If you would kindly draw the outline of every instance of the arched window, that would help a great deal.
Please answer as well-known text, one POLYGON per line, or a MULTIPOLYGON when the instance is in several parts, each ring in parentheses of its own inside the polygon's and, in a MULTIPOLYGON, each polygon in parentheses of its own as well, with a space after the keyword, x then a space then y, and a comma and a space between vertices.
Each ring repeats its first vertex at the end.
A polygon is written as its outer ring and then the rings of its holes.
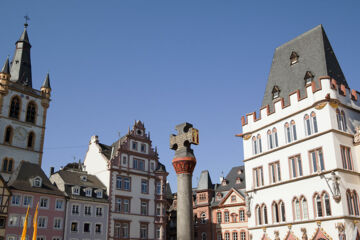
POLYGON ((35 123, 36 115, 36 104, 33 102, 29 102, 28 107, 27 105, 26 121, 26 122, 35 123))
POLYGON ((204 212, 202 212, 200 216, 200 222, 204 224, 206 221, 206 213, 204 212))
POLYGON ((308 219, 308 208, 307 201, 305 197, 302 197, 301 200, 302 217, 302 219, 308 219))
POLYGON ((207 238, 207 236, 205 232, 204 231, 201 235, 201 239, 204 240, 208 239, 207 238))
POLYGON ((5 172, 12 172, 13 168, 13 159, 4 158, 3 160, 2 167, 2 171, 5 172))
POLYGON ((13 130, 11 126, 8 126, 5 131, 4 142, 10 144, 12 143, 13 130))
POLYGON ((278 147, 278 140, 277 129, 275 128, 273 128, 271 132, 271 130, 268 130, 267 134, 268 138, 268 149, 272 149, 276 147, 278 147))
POLYGON ((20 108, 20 98, 18 96, 14 96, 11 101, 9 115, 9 117, 18 119, 19 118, 20 108))
POLYGON ((257 222, 258 225, 262 225, 262 218, 261 209, 259 205, 258 204, 255 208, 255 210, 257 222))
POLYGON ((286 143, 290 143, 292 140, 291 133, 291 129, 289 123, 286 122, 284 125, 285 133, 286 143))
POLYGON ((345 131, 347 130, 347 126, 346 121, 345 114, 343 110, 336 109, 337 121, 339 131, 340 130, 345 131))
POLYGON ((349 212, 349 215, 352 215, 359 216, 359 201, 358 196, 355 190, 351 191, 348 189, 346 193, 347 199, 348 208, 349 212))
POLYGON ((352 199, 352 195, 350 191, 348 190, 346 193, 347 199, 347 203, 348 207, 349 215, 354 215, 353 203, 352 199))
POLYGON ((231 214, 231 219, 233 223, 236 223, 237 219, 237 215, 234 213, 231 214))
POLYGON ((280 222, 279 212, 279 208, 277 203, 275 201, 272 205, 272 206, 273 222, 277 222, 276 223, 280 222))
POLYGON ((295 214, 294 217, 295 220, 299 220, 301 219, 301 215, 300 202, 296 197, 293 201, 294 213, 295 214))
POLYGON ((33 148, 34 145, 35 135, 33 132, 30 132, 28 136, 27 145, 28 148, 33 148))
POLYGON ((307 113, 304 117, 305 131, 305 135, 307 136, 311 135, 311 127, 310 118, 308 114, 307 113))
POLYGON ((262 147, 261 136, 259 133, 257 136, 257 142, 259 153, 263 152, 262 151, 262 147))
POLYGON ((222 240, 222 234, 223 233, 219 232, 217 234, 217 240, 222 240))
POLYGON ((291 120, 290 124, 292 136, 293 140, 296 141, 297 139, 296 125, 294 120, 291 120))
POLYGON ((353 192, 353 199, 354 211, 356 216, 359 216, 359 201, 358 196, 355 190, 353 192))
POLYGON ((312 125, 312 129, 314 133, 317 133, 318 131, 317 120, 315 112, 312 112, 311 115, 312 125))
POLYGON ((330 202, 329 195, 327 193, 323 193, 323 199, 325 207, 325 210, 326 216, 331 216, 331 211, 330 202))
POLYGON ((262 205, 262 209, 264 220, 264 224, 268 224, 267 212, 267 208, 265 204, 262 205))
POLYGON ((225 240, 230 240, 230 233, 228 232, 226 232, 224 236, 225 236, 225 240))
POLYGON ((255 136, 253 138, 252 136, 252 141, 253 153, 255 156, 258 152, 257 143, 257 140, 255 136))
POLYGON ((36 187, 41 187, 42 185, 42 179, 39 177, 35 177, 33 180, 33 186, 36 187))
POLYGON ((323 215, 322 202, 319 194, 315 194, 314 198, 315 204, 315 212, 317 217, 323 217, 323 215))
POLYGON ((279 97, 280 91, 280 89, 276 84, 273 88, 272 93, 273 99, 275 99, 279 97))
POLYGON ((280 204, 280 209, 281 217, 281 221, 284 222, 286 221, 285 208, 285 206, 283 202, 282 201, 278 204, 280 204))

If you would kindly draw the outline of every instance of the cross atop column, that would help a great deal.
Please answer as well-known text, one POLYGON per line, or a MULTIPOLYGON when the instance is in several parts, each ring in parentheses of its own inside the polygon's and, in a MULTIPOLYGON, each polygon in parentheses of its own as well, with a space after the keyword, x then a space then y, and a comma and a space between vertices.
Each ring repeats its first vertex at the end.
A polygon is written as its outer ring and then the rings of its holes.
POLYGON ((25 25, 24 23, 25 29, 28 25, 28 20, 30 20, 29 16, 27 15, 24 16, 25 21, 25 25))
POLYGON ((180 124, 175 127, 178 133, 178 135, 171 134, 170 137, 170 148, 175 151, 175 158, 182 157, 194 157, 194 154, 192 149, 191 148, 191 144, 198 145, 199 143, 199 133, 197 129, 193 128, 192 124, 186 122, 181 124, 180 124))

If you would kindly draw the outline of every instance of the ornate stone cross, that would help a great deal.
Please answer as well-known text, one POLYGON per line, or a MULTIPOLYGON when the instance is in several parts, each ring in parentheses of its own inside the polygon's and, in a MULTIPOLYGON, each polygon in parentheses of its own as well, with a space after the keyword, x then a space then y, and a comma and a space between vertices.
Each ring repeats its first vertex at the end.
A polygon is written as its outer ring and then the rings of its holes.
POLYGON ((198 145, 199 143, 199 133, 197 129, 193 128, 192 124, 186 122, 181 124, 180 124, 175 127, 178 133, 178 135, 171 134, 170 137, 170 148, 175 151, 175 158, 180 157, 194 157, 193 150, 190 148, 191 144, 198 145))

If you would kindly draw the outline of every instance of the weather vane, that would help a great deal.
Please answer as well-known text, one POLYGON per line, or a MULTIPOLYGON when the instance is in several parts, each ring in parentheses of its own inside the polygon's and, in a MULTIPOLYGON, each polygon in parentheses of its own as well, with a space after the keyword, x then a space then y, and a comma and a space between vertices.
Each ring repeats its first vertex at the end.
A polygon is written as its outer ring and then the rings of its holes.
POLYGON ((24 16, 25 22, 24 26, 27 27, 28 26, 28 22, 30 19, 28 15, 26 15, 24 16))

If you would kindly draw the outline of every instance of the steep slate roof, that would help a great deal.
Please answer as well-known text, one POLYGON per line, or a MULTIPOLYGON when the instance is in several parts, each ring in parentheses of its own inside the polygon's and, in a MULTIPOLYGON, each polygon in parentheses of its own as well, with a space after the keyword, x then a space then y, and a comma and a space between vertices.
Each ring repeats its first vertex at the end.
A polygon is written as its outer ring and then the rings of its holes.
POLYGON ((166 169, 165 165, 161 164, 163 163, 158 162, 158 164, 156 168, 155 172, 165 172, 166 174, 166 169))
POLYGON ((208 170, 203 170, 201 173, 197 188, 195 189, 198 190, 203 190, 212 189, 213 187, 213 185, 208 170))
POLYGON ((42 87, 47 88, 51 88, 50 81, 49 73, 47 73, 46 77, 42 85, 42 87))
POLYGON ((227 184, 226 185, 222 185, 220 182, 219 186, 216 188, 216 192, 228 191, 232 188, 237 189, 245 189, 246 184, 245 181, 245 175, 244 166, 236 166, 238 167, 233 167, 225 178, 227 180, 227 184), (241 181, 240 183, 236 183, 236 180, 239 176, 241 181))
POLYGON ((275 85, 280 88, 279 98, 283 98, 286 106, 289 102, 288 98, 289 94, 299 89, 302 98, 305 94, 305 82, 304 78, 307 71, 310 71, 314 76, 314 80, 317 87, 319 87, 318 78, 321 76, 329 76, 335 79, 339 84, 343 84, 348 87, 345 77, 342 71, 328 39, 322 25, 320 25, 275 49, 272 64, 264 96, 262 103, 262 107, 269 105, 271 111, 273 111, 273 102, 272 91, 275 85), (290 55, 295 51, 299 57, 298 62, 292 65, 290 63, 290 55))
POLYGON ((8 183, 9 188, 24 191, 41 193, 46 194, 64 196, 64 195, 57 187, 52 184, 48 178, 39 165, 24 161, 20 163, 20 164, 11 176, 11 177, 8 183), (37 176, 41 177, 42 181, 42 187, 33 187, 30 181, 37 176))

